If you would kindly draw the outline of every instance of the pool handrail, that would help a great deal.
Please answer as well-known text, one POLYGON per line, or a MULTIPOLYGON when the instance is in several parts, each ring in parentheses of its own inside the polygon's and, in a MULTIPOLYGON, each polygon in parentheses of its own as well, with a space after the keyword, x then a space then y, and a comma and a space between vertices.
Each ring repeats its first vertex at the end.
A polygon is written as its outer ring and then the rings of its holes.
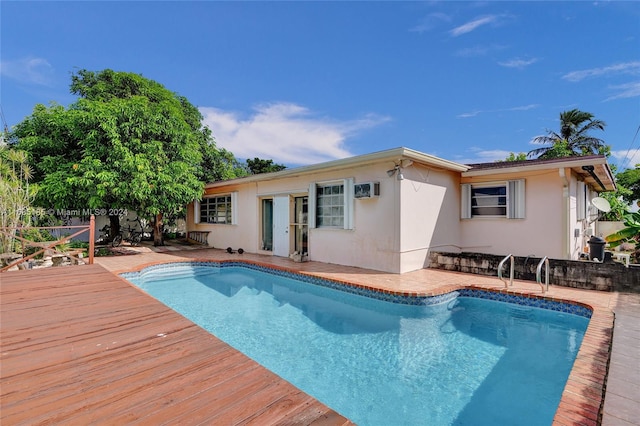
POLYGON ((549 260, 547 256, 544 256, 538 264, 536 271, 536 281, 541 287, 543 294, 548 292, 549 286, 549 260), (545 265, 545 285, 542 284, 541 271, 543 264, 545 265), (544 288, 546 284, 546 289, 544 288))
POLYGON ((513 286, 514 272, 514 256, 511 254, 509 254, 499 263, 498 268, 498 278, 502 281, 503 281, 505 285, 505 289, 509 287, 509 286, 513 286), (510 279, 508 284, 503 278, 502 275, 502 270, 504 266, 504 263, 509 259, 511 260, 510 267, 510 279))

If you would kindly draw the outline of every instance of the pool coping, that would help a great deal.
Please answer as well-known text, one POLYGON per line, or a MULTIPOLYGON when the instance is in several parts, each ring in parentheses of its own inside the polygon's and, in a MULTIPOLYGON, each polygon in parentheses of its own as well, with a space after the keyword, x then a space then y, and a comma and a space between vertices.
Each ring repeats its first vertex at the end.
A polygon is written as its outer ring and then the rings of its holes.
POLYGON ((129 275, 140 274, 147 270, 151 271, 158 269, 168 270, 172 267, 189 266, 209 266, 213 264, 221 268, 239 266, 276 275, 287 278, 295 278, 304 282, 344 292, 397 304, 422 306, 439 304, 447 302, 458 296, 467 297, 472 297, 566 313, 585 317, 590 319, 593 313, 593 308, 583 303, 562 299, 556 299, 533 294, 523 294, 509 290, 500 291, 473 286, 462 285, 452 291, 443 291, 436 294, 422 294, 418 292, 384 291, 380 289, 304 273, 297 271, 247 261, 227 260, 210 260, 205 262, 199 261, 181 261, 162 263, 145 267, 137 271, 125 272, 120 274, 124 279, 129 275))
POLYGON ((464 285, 446 284, 433 291, 395 291, 361 284, 340 279, 335 279, 308 272, 248 259, 201 259, 197 258, 183 259, 172 261, 167 260, 144 263, 125 271, 113 271, 118 275, 139 272, 151 266, 179 263, 204 263, 247 264, 301 276, 309 276, 349 287, 402 297, 433 297, 465 289, 487 291, 494 293, 569 304, 580 306, 591 310, 592 314, 581 345, 566 383, 553 421, 553 425, 598 425, 601 421, 605 389, 612 342, 614 314, 609 310, 577 300, 556 297, 517 290, 488 288, 482 285, 464 285))

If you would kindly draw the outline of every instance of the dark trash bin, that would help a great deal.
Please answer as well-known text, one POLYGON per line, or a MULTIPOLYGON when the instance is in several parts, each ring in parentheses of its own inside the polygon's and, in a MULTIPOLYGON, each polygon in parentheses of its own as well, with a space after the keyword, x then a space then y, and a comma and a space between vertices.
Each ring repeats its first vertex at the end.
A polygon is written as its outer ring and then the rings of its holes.
POLYGON ((589 248, 589 259, 592 260, 596 259, 601 262, 604 260, 605 246, 606 242, 602 237, 592 236, 588 242, 589 248))

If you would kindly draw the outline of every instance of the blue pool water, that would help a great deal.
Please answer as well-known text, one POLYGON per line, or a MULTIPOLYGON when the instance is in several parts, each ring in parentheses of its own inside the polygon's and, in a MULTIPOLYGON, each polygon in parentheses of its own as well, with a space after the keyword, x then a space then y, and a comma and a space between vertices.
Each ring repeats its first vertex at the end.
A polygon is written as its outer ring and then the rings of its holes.
POLYGON ((453 294, 436 305, 405 305, 366 297, 238 266, 186 266, 124 276, 157 299, 359 425, 547 425, 551 423, 588 323, 589 318, 551 310, 453 294))

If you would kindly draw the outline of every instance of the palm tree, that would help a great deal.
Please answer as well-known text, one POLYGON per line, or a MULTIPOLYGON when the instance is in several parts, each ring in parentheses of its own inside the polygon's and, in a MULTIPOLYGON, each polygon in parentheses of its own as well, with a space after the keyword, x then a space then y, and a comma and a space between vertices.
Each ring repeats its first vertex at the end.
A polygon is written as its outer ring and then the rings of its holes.
POLYGON ((560 113, 560 134, 549 130, 547 135, 535 137, 532 141, 535 144, 551 144, 551 145, 532 150, 526 155, 529 157, 535 157, 539 159, 545 159, 598 154, 606 154, 609 149, 603 140, 589 135, 588 132, 594 129, 604 130, 606 123, 600 120, 595 120, 593 114, 575 109, 560 113))

